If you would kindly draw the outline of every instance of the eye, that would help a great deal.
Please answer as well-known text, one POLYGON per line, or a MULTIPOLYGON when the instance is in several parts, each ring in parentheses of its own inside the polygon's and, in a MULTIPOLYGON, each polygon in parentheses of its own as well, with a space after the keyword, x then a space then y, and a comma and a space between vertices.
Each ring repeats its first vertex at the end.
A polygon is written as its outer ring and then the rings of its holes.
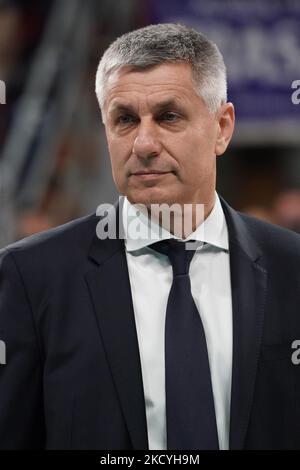
POLYGON ((178 114, 177 114, 173 112, 164 112, 159 118, 160 121, 174 122, 175 121, 179 118, 178 114))
POLYGON ((123 114, 119 116, 118 116, 117 120, 117 124, 125 125, 130 124, 136 121, 136 118, 133 116, 129 114, 123 114))

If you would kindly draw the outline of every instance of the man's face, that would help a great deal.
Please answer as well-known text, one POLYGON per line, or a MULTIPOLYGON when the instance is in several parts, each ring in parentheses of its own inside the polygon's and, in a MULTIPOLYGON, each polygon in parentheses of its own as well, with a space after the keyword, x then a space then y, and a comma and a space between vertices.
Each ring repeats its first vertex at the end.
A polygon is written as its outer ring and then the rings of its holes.
POLYGON ((192 80, 192 71, 190 65, 185 63, 172 64, 167 63, 142 71, 130 71, 125 67, 112 74, 109 79, 103 113, 114 180, 120 193, 126 195, 131 203, 138 203, 147 205, 157 203, 206 203, 212 196, 215 189, 216 155, 220 155, 225 151, 233 130, 233 108, 231 104, 224 105, 218 113, 210 113, 202 99, 196 94, 192 80))

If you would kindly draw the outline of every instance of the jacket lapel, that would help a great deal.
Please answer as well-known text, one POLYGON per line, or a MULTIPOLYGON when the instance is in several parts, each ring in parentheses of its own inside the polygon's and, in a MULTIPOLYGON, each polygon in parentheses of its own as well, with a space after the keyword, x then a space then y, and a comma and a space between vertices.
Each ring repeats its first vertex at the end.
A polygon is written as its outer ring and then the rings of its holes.
MULTIPOLYGON (((101 241, 95 236, 88 255, 96 264, 85 276, 96 314, 100 335, 104 345, 115 385, 120 401, 132 443, 134 449, 148 449, 148 443, 146 417, 142 374, 136 328, 131 293, 124 243, 123 239, 107 239, 101 241)), ((110 227, 116 223, 117 238, 119 228, 118 219, 121 209, 116 203, 114 209, 108 213, 107 220, 110 227)))
POLYGON ((262 253, 249 233, 241 216, 228 205, 224 200, 220 197, 226 219, 229 235, 229 244, 232 296, 233 324, 233 356, 230 425, 230 438, 229 443, 230 449, 243 449, 250 415, 254 392, 256 374, 263 330, 264 312, 267 284, 267 272, 262 263, 262 253))

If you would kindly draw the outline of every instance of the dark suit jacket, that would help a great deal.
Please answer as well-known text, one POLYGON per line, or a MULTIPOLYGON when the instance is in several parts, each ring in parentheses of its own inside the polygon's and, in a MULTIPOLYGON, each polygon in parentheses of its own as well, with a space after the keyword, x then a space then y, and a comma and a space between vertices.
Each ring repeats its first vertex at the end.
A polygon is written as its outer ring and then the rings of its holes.
MULTIPOLYGON (((126 259, 123 240, 117 239, 99 240, 95 233, 99 218, 94 214, 22 240, 1 251, 0 286, 0 339, 6 343, 6 364, 0 365, 0 448, 91 449, 148 449, 146 418, 140 359, 126 259)), ((300 337, 300 236, 291 232, 238 213, 221 200, 228 225, 233 307, 233 367, 230 432, 230 449, 300 449, 300 366, 293 365, 291 343, 300 337)))

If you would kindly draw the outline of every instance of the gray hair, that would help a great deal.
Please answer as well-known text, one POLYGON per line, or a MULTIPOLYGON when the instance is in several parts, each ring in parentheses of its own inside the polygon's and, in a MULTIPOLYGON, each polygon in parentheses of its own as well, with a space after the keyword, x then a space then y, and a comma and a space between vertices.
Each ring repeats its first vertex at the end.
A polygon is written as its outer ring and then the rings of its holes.
POLYGON ((192 74, 196 92, 204 101, 211 112, 215 112, 219 106, 227 101, 227 90, 226 69, 223 58, 216 44, 194 29, 178 24, 156 24, 132 31, 121 36, 112 43, 102 56, 96 73, 96 93, 101 109, 103 109, 106 91, 105 85, 110 74, 124 66, 128 66, 133 70, 138 70, 150 68, 156 65, 168 62, 170 63, 185 62, 190 63, 192 68, 192 74))

